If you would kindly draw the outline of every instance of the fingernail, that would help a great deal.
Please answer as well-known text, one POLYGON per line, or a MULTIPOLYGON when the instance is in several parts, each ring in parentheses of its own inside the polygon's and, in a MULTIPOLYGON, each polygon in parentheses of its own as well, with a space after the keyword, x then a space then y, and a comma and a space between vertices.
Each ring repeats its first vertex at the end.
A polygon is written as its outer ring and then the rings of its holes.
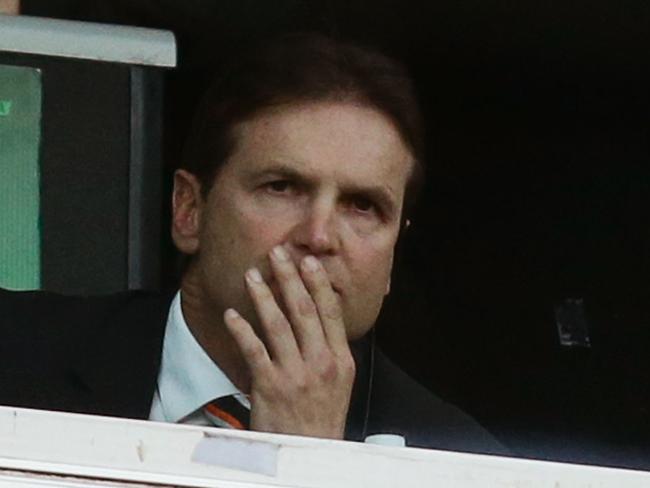
POLYGON ((303 261, 303 266, 306 271, 310 271, 312 272, 318 270, 319 266, 319 262, 318 261, 315 257, 311 256, 306 256, 303 261))
POLYGON ((263 283, 263 280, 261 275, 258 269, 256 268, 250 268, 246 273, 246 277, 250 280, 256 283, 263 283))
POLYGON ((278 260, 282 261, 286 261, 290 258, 287 252, 284 248, 283 246, 279 245, 274 247, 272 251, 274 255, 278 260))
POLYGON ((225 313, 225 317, 229 319, 234 319, 239 317, 239 315, 234 309, 230 308, 231 309, 227 309, 225 313))

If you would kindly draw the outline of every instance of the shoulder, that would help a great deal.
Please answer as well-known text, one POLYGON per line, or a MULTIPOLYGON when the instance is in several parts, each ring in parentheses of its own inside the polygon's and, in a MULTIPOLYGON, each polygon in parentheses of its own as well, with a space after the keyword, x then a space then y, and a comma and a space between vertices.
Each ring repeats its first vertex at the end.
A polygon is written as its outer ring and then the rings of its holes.
POLYGON ((112 384, 120 378, 122 390, 137 382, 133 378, 133 369, 142 377, 155 377, 170 300, 166 295, 132 292, 103 296, 74 297, 42 292, 13 292, 0 289, 0 404, 75 411, 100 412, 100 408, 89 404, 89 385, 112 384))
POLYGON ((28 348, 32 359, 40 354, 50 357, 56 354, 63 355, 73 352, 83 341, 92 340, 99 336, 117 336, 124 333, 126 337, 137 337, 141 335, 150 335, 153 330, 162 329, 161 320, 164 324, 169 304, 168 298, 162 295, 139 292, 127 292, 104 296, 66 296, 53 293, 36 291, 18 292, 0 289, 0 350, 2 354, 1 363, 21 355, 28 348))
POLYGON ((0 327, 35 329, 42 327, 60 327, 73 328, 82 324, 86 328, 89 324, 97 324, 109 318, 125 312, 136 313, 140 310, 154 310, 169 305, 170 299, 159 294, 140 292, 125 292, 102 296, 70 296, 40 291, 11 291, 0 288, 0 327))
POLYGON ((371 398, 370 434, 373 429, 379 432, 390 432, 405 436, 408 445, 414 447, 423 447, 447 450, 505 455, 509 454, 508 450, 502 445, 475 420, 457 407, 444 401, 417 382, 391 361, 381 350, 376 349, 374 361, 374 374, 371 398))

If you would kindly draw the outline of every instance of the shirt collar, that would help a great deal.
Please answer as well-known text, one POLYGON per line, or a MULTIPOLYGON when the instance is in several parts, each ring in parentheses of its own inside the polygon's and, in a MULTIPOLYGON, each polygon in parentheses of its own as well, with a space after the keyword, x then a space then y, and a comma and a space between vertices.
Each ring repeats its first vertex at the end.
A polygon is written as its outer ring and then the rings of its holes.
POLYGON ((166 422, 176 422, 180 421, 207 403, 219 397, 241 393, 233 384, 219 367, 208 355, 197 341, 189 329, 182 313, 180 290, 175 296, 170 307, 164 338, 161 366, 158 381, 158 393, 166 422))

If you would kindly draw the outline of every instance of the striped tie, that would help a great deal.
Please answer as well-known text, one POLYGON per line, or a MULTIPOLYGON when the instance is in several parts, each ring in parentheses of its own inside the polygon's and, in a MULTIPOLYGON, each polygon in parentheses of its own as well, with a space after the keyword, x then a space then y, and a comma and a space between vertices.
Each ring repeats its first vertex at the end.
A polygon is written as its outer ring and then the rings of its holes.
POLYGON ((203 411, 206 416, 215 426, 243 430, 249 429, 250 415, 250 411, 239 402, 233 395, 223 397, 219 398, 207 404, 203 407, 203 411))

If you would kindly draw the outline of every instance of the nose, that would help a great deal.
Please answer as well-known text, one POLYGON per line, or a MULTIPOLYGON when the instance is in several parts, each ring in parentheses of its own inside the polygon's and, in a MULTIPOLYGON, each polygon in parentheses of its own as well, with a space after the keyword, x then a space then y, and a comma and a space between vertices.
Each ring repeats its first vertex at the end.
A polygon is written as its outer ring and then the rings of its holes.
POLYGON ((303 253, 319 256, 335 254, 339 247, 339 234, 336 211, 336 205, 326 201, 313 201, 304 210, 299 221, 294 227, 291 238, 293 245, 303 253))

